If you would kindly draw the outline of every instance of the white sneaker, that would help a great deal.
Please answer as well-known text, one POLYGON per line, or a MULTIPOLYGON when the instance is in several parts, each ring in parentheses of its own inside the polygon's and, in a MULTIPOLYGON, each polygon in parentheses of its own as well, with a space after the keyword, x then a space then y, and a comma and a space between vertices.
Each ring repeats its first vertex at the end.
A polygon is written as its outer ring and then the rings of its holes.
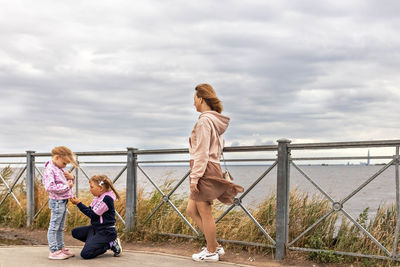
POLYGON ((217 252, 219 256, 223 256, 225 253, 224 249, 220 244, 216 249, 216 254, 217 252))
MULTIPOLYGON (((221 256, 225 255, 225 253, 224 248, 220 245, 216 247, 216 254, 217 252, 219 256, 221 256)), ((206 249, 206 247, 202 247, 202 250, 206 249)))
POLYGON ((200 253, 194 254, 192 255, 192 259, 195 261, 201 262, 202 261, 206 262, 211 261, 219 261, 219 256, 217 252, 212 253, 207 250, 207 248, 204 248, 200 253))
POLYGON ((122 251, 122 247, 121 242, 119 238, 117 238, 117 239, 113 241, 113 246, 112 244, 111 249, 114 253, 114 257, 119 257, 121 255, 122 251))

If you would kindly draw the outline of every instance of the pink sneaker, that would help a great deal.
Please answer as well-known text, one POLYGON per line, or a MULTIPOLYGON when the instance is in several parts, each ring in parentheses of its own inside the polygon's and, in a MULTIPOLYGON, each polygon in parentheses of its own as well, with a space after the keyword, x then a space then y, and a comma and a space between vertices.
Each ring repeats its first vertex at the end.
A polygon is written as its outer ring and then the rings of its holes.
POLYGON ((69 258, 67 255, 62 252, 62 250, 57 250, 59 251, 51 252, 50 251, 48 258, 54 260, 63 260, 69 258))
POLYGON ((67 255, 69 257, 74 257, 75 256, 72 252, 68 251, 70 250, 66 248, 62 248, 61 250, 63 254, 67 255))

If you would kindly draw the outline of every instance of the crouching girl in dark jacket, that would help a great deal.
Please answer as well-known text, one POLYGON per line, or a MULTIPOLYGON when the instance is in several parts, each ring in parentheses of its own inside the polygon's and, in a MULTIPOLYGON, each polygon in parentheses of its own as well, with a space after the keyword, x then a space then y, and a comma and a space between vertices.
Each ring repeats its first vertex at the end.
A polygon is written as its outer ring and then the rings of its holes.
POLYGON ((94 258, 104 253, 109 249, 113 251, 115 256, 121 255, 122 247, 116 231, 115 224, 116 220, 115 215, 114 201, 120 198, 111 181, 106 175, 95 175, 90 178, 90 191, 93 195, 95 197, 89 207, 85 206, 78 198, 74 197, 69 200, 78 207, 82 213, 83 213, 91 219, 91 225, 75 228, 72 231, 72 236, 77 239, 85 243, 85 244, 81 252, 81 258, 88 259, 94 258))

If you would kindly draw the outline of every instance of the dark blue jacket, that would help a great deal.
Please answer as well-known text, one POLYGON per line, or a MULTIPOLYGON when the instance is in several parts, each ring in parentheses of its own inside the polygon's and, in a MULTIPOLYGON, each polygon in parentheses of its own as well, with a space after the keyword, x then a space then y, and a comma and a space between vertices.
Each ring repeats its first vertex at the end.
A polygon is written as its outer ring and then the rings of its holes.
POLYGON ((111 190, 112 194, 108 191, 99 197, 95 197, 90 206, 89 207, 85 206, 81 201, 77 206, 80 210, 83 213, 91 219, 91 225, 96 228, 102 228, 107 227, 114 226, 116 221, 115 216, 115 210, 114 205, 115 195, 111 190))

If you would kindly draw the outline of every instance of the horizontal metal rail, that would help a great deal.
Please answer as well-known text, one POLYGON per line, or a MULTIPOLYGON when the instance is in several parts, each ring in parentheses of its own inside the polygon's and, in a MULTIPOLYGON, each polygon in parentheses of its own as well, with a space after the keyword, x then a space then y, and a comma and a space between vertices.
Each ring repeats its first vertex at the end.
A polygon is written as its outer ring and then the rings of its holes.
POLYGON ((396 258, 388 257, 387 256, 373 255, 357 253, 347 252, 330 250, 314 249, 308 248, 292 247, 288 247, 289 250, 299 251, 308 252, 314 252, 319 253, 323 252, 328 253, 333 253, 333 254, 346 256, 361 257, 374 259, 389 260, 394 260, 399 261, 400 259, 396 258))
MULTIPOLYGON (((363 156, 345 156, 341 157, 293 157, 292 160, 298 161, 327 160, 331 161, 338 160, 352 160, 383 159, 381 160, 388 159, 392 159, 394 156, 369 156, 371 157, 363 156)), ((137 163, 144 164, 156 164, 161 163, 159 164, 182 163, 189 163, 191 160, 142 160, 137 163)), ((251 159, 226 159, 225 162, 272 162, 277 159, 271 158, 253 158, 251 159)), ((102 165, 114 164, 118 165, 127 163, 124 161, 80 161, 80 165, 89 164, 104 164, 102 165)), ((0 164, 9 165, 27 164, 25 162, 0 162, 0 164)), ((46 162, 37 161, 36 164, 45 164, 46 162)), ((220 161, 223 162, 223 160, 220 161)))
MULTIPOLYGON (((75 155, 80 156, 126 156, 127 152, 125 151, 94 151, 92 152, 74 152, 75 155)), ((51 153, 35 153, 35 157, 51 157, 51 153)))
MULTIPOLYGON (((138 161, 139 164, 161 164, 180 163, 188 163, 191 161, 189 160, 145 160, 141 161, 138 161)), ((79 163, 80 165, 91 164, 111 165, 113 164, 117 165, 126 164, 126 162, 124 161, 80 161, 79 163)), ((272 159, 265 158, 267 159, 226 159, 225 162, 262 162, 274 161, 277 159, 272 159)), ((0 162, 0 164, 10 165, 21 164, 27 164, 24 162, 0 162)), ((37 161, 36 164, 45 164, 46 162, 37 161)), ((222 159, 221 162, 224 162, 222 159)))
POLYGON ((293 144, 289 144, 288 146, 291 150, 316 149, 331 149, 356 148, 379 147, 391 147, 395 146, 400 145, 400 140, 384 140, 380 141, 363 141, 343 142, 339 142, 319 143, 315 143, 293 144))
POLYGON ((301 160, 305 161, 310 160, 351 160, 370 159, 391 159, 394 157, 392 156, 369 156, 371 157, 363 156, 357 156, 349 157, 351 156, 346 157, 344 156, 342 157, 294 157, 290 159, 295 160, 301 160))
MULTIPOLYGON (((319 160, 352 160, 373 159, 392 159, 394 156, 369 156, 371 157, 363 156, 351 156, 345 157, 294 157, 290 159, 298 161, 319 160)), ((225 162, 263 162, 274 161, 277 159, 271 158, 253 158, 249 159, 241 158, 239 159, 226 159, 225 162)), ((161 164, 170 163, 187 163, 191 161, 186 159, 187 160, 146 160, 138 161, 138 163, 150 164, 157 163, 163 163, 161 164)), ((118 164, 118 165, 127 163, 124 161, 80 161, 80 164, 118 164)), ((0 162, 0 164, 9 165, 26 164, 26 162, 6 161, 8 162, 0 162)), ((45 161, 37 161, 36 164, 45 164, 45 161)), ((223 160, 220 161, 223 162, 223 160)))
POLYGON ((15 157, 22 158, 26 158, 26 154, 24 153, 25 154, 17 153, 13 154, 9 153, 10 154, 0 154, 0 158, 11 158, 15 157))
MULTIPOLYGON (((251 152, 272 151, 276 151, 277 147, 276 145, 271 145, 269 146, 243 146, 225 147, 223 152, 251 152)), ((186 147, 181 149, 166 149, 144 150, 136 150, 134 154, 143 155, 147 155, 170 154, 187 154, 190 152, 186 147)), ((91 151, 89 152, 73 152, 78 156, 126 156, 128 151, 91 151)), ((17 153, 9 153, 5 154, 0 154, 0 158, 7 158, 16 157, 25 158, 27 154, 17 153)), ((44 153, 36 152, 34 157, 50 157, 52 153, 44 153)))
MULTIPOLYGON (((274 151, 278 150, 276 145, 271 145, 269 146, 243 146, 225 147, 223 151, 226 152, 253 152, 270 151, 274 151)), ((189 149, 158 149, 156 150, 139 150, 138 149, 137 154, 141 155, 158 154, 185 154, 189 153, 189 149)))
POLYGON ((0 162, 0 164, 9 165, 13 165, 22 164, 20 165, 25 164, 26 164, 26 162, 0 162))
MULTIPOLYGON (((306 149, 327 149, 350 148, 384 147, 391 147, 400 145, 400 140, 382 140, 378 141, 361 141, 339 142, 317 143, 289 144, 288 146, 291 150, 306 149)), ((268 145, 266 146, 241 146, 225 147, 223 152, 251 152, 272 151, 276 151, 278 147, 277 145, 268 145)), ((166 149, 144 150, 137 150, 135 153, 139 155, 160 154, 186 154, 189 152, 187 148, 180 149, 166 149)), ((125 156, 127 153, 127 151, 92 151, 88 152, 74 152, 78 156, 117 156, 115 155, 125 156)), ((15 157, 26 157, 26 154, 20 153, 8 153, 6 154, 0 154, 0 158, 15 157)), ((35 157, 51 156, 51 153, 35 153, 35 157)))
MULTIPOLYGON (((79 165, 93 164, 106 165, 111 164, 120 165, 125 164, 126 166, 126 161, 111 162, 101 161, 95 161, 89 162, 83 161, 79 161, 79 165)), ((36 164, 44 164, 47 162, 36 162, 36 164)))
MULTIPOLYGON (((268 244, 252 242, 242 241, 235 240, 223 239, 217 238, 217 241, 223 243, 229 243, 233 244, 249 246, 253 246, 269 248, 273 249, 275 246, 268 244)), ((163 236, 174 237, 189 239, 204 239, 204 237, 202 236, 195 236, 182 234, 164 233, 157 232, 155 234, 163 236)), ((147 233, 146 231, 143 232, 147 233)))

